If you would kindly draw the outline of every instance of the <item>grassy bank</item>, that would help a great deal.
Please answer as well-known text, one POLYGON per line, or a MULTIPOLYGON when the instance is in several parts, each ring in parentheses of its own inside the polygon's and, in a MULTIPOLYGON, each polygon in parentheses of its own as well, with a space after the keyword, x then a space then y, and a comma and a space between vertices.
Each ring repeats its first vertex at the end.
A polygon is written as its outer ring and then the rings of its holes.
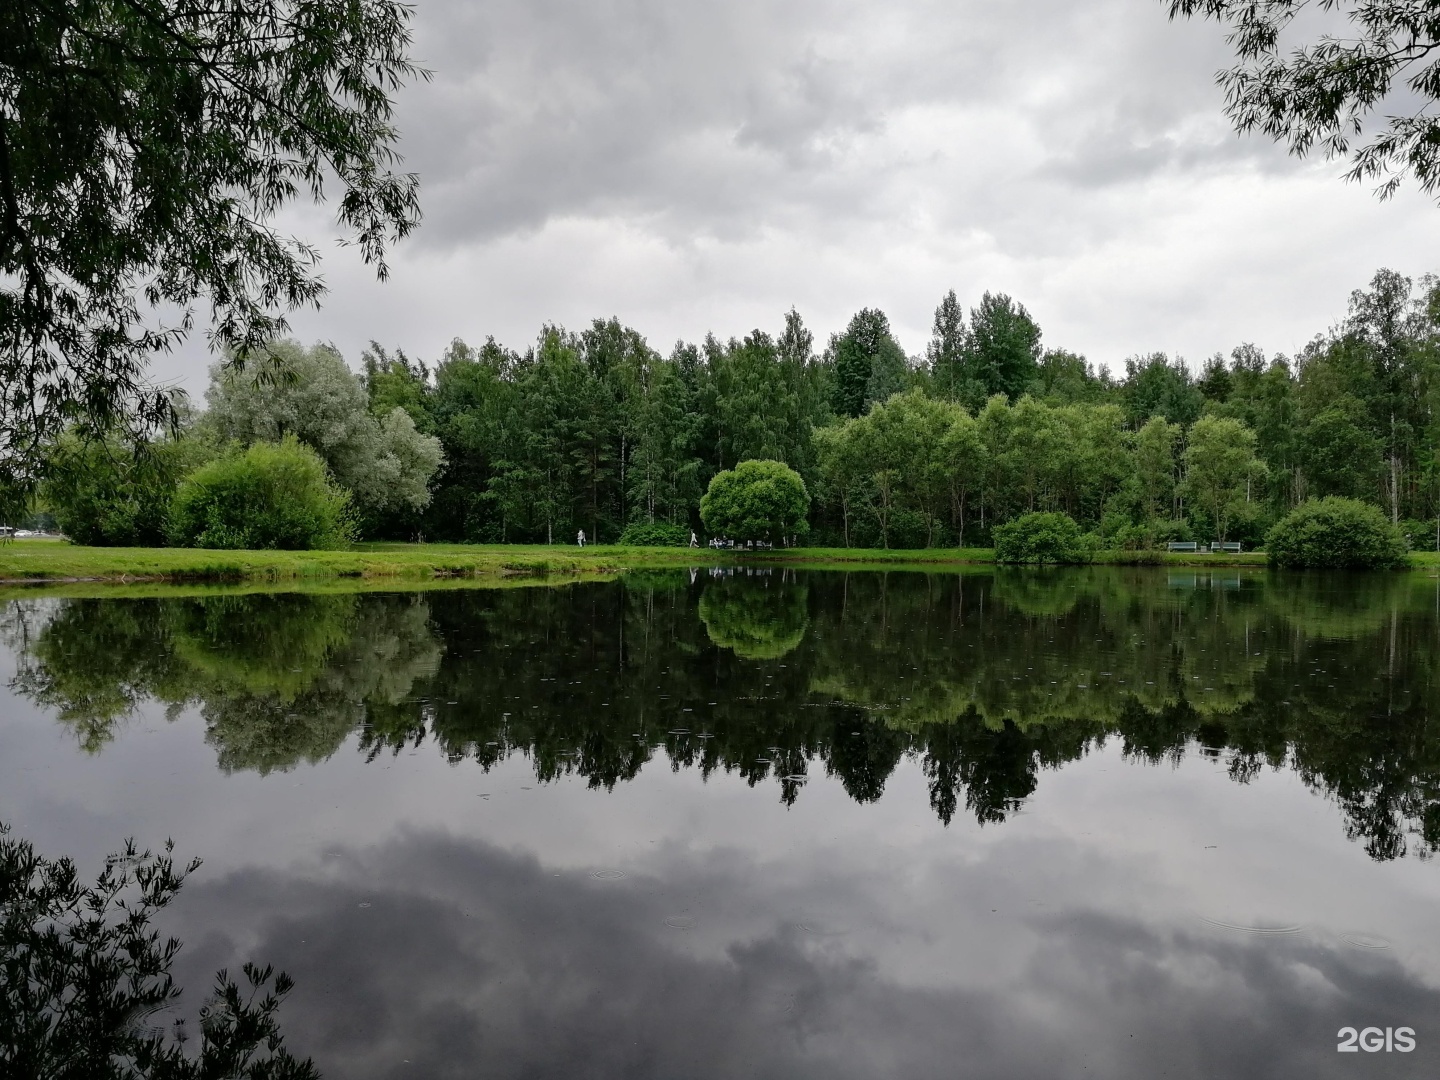
MULTIPOLYGON (((22 540, 0 544, 0 583, 138 583, 159 582, 302 583, 350 578, 376 582, 501 581, 520 578, 608 576, 629 569, 744 563, 846 569, 876 568, 918 570, 994 563, 991 549, 875 550, 871 549, 809 548, 743 553, 681 548, 429 545, 380 543, 359 545, 352 550, 308 552, 130 548, 88 548, 50 540, 22 540)), ((1181 566, 1262 566, 1266 560, 1262 552, 1237 555, 1185 555, 1103 552, 1095 560, 1100 563, 1181 566)), ((1434 554, 1416 556, 1417 564, 1440 565, 1434 554)))
POLYGON ((498 546, 366 544, 345 551, 220 551, 178 548, 89 548, 58 541, 20 540, 0 545, 0 582, 147 582, 152 581, 291 582, 342 578, 416 580, 605 575, 632 568, 689 565, 695 561, 692 553, 681 549, 648 549, 600 547, 582 549, 539 546, 498 546))

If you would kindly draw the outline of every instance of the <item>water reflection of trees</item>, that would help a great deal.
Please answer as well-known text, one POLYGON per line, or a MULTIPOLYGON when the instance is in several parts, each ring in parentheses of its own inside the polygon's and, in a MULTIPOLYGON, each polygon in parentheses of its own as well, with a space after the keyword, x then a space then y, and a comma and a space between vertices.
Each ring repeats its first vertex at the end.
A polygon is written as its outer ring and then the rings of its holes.
POLYGON ((1239 783, 1266 767, 1289 768, 1342 807, 1350 834, 1380 860, 1440 845, 1440 750, 1428 724, 1435 699, 1436 581, 1419 577, 1231 576, 1091 568, 1073 573, 933 576, 907 574, 712 579, 681 574, 634 577, 624 584, 395 596, 255 596, 124 602, 70 601, 9 615, 9 636, 23 656, 15 688, 51 709, 94 750, 143 699, 198 708, 223 768, 267 771, 327 757, 352 733, 370 758, 430 739, 451 759, 489 767, 514 754, 527 756, 541 781, 577 774, 603 789, 632 778, 661 755, 672 767, 738 774, 752 784, 776 780, 787 804, 818 771, 836 777, 859 802, 877 799, 900 761, 914 758, 927 776, 932 806, 946 823, 962 811, 983 823, 1003 822, 1036 789, 1043 771, 1075 760, 1110 738, 1132 759, 1164 763, 1194 752, 1219 759, 1239 783))
POLYGON ((808 625, 807 588, 785 577, 768 574, 757 578, 727 576, 707 584, 699 599, 698 613, 709 638, 715 645, 733 650, 738 657, 749 660, 777 660, 792 652, 802 642, 808 625))
POLYGON ((169 844, 160 854, 139 850, 133 842, 107 859, 93 886, 81 879, 72 860, 47 858, 0 821, 0 1075, 11 1077, 100 1080, 198 1080, 228 1076, 240 1080, 319 1080, 312 1061, 295 1057, 285 1048, 277 1010, 293 985, 288 976, 247 962, 240 981, 222 970, 199 1013, 198 1039, 176 1012, 182 995, 170 972, 181 943, 161 937, 154 921, 201 863, 177 869, 169 844))
POLYGON ((146 699, 161 703, 172 718, 191 705, 198 708, 222 769, 268 771, 326 759, 373 712, 385 713, 405 700, 415 680, 433 675, 439 665, 440 645, 427 628, 427 606, 416 598, 277 594, 109 601, 85 598, 12 607, 6 637, 22 648, 13 688, 54 711, 86 751, 99 751, 146 699))

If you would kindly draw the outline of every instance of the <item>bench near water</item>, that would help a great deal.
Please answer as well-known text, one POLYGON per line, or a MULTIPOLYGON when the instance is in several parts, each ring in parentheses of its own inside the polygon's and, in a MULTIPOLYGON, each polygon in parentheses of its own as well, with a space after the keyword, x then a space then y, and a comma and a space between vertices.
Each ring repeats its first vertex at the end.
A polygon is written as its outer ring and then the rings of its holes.
POLYGON ((1169 552, 1176 553, 1241 553, 1242 547, 1241 542, 1217 542, 1209 546, 1198 544, 1194 542, 1168 542, 1167 547, 1169 552))

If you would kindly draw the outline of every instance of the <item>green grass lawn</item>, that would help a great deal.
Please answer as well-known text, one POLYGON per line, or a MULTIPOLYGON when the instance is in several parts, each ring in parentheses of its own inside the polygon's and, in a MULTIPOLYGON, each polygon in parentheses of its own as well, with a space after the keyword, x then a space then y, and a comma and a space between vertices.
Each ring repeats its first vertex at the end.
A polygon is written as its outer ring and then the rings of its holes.
POLYGON ((90 548, 52 540, 20 540, 0 544, 0 581, 174 580, 215 581, 288 581, 344 577, 353 578, 417 579, 609 574, 633 567, 690 565, 696 559, 686 549, 644 549, 611 547, 569 548, 538 546, 486 546, 394 544, 362 544, 344 551, 223 551, 177 548, 90 548))
MULTIPOLYGON (((222 551, 176 548, 89 548, 62 541, 26 539, 0 543, 0 583, 102 582, 137 583, 156 582, 305 583, 347 578, 365 581, 419 582, 611 575, 629 569, 678 567, 736 562, 841 568, 933 569, 942 566, 981 565, 994 563, 990 548, 891 550, 831 548, 778 549, 761 552, 716 551, 708 549, 595 546, 580 549, 572 546, 367 543, 342 551, 222 551)), ((1143 560, 1158 565, 1217 566, 1263 566, 1263 552, 1238 555, 1154 555, 1143 560)), ((1101 552, 1097 563, 1136 562, 1133 553, 1101 552)), ((1431 553, 1415 557, 1417 564, 1440 567, 1440 558, 1431 553)))

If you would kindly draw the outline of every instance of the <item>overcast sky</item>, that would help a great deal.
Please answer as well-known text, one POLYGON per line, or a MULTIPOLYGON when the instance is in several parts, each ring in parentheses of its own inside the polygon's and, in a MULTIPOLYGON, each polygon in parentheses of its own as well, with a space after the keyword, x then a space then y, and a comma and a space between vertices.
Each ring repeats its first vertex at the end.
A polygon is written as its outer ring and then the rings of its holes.
MULTIPOLYGON (((1296 161, 1262 138, 1238 138, 1226 123, 1214 74, 1228 59, 1218 26, 1169 22, 1161 0, 476 0, 416 0, 416 55, 435 79, 402 91, 397 110, 407 164, 421 175, 425 223, 395 254, 391 281, 379 285, 353 252, 322 244, 331 292, 322 311, 293 317, 297 337, 335 342, 353 365, 371 338, 432 361, 453 337, 525 347, 547 320, 578 329, 597 317, 619 316, 664 352, 677 340, 778 329, 793 304, 821 342, 864 305, 886 310, 907 353, 923 353, 936 303, 952 287, 968 308, 988 289, 1014 294, 1043 326, 1045 345, 1070 348, 1105 366, 1160 349, 1192 361, 1247 340, 1290 354, 1344 313, 1347 295, 1385 265, 1415 276, 1439 267, 1440 211, 1410 187, 1388 204, 1341 178, 1339 162, 1296 161)), ((195 347, 160 368, 199 390, 205 359, 195 347)), ((286 222, 313 240, 333 235, 329 214, 316 211, 286 222)))

